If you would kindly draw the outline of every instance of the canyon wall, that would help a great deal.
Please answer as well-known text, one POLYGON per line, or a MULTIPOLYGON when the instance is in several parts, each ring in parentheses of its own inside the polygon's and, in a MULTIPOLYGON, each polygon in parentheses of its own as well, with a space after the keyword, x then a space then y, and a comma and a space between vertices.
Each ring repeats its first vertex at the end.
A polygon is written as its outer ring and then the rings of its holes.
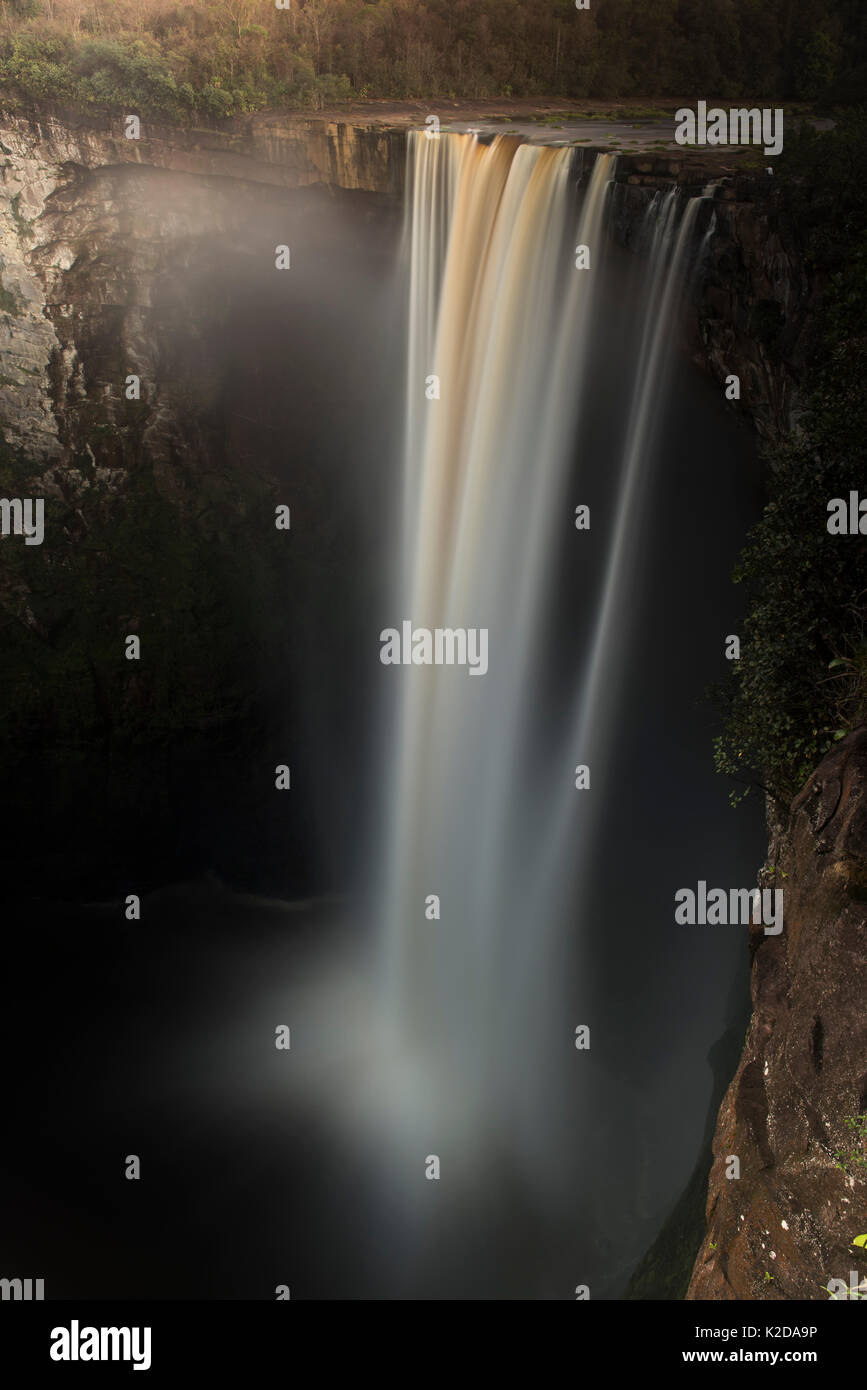
POLYGON ((261 203, 275 207, 281 189, 309 190, 311 194, 398 195, 404 176, 402 133, 315 119, 262 120, 228 131, 170 130, 145 124, 140 141, 124 138, 121 122, 7 112, 0 114, 0 417, 6 442, 38 461, 89 465, 118 464, 125 441, 165 454, 170 436, 186 427, 192 402, 177 399, 176 383, 156 371, 153 320, 158 311, 157 286, 170 272, 203 271, 215 256, 241 240, 250 218, 252 184, 261 203), (121 389, 128 371, 150 381, 146 410, 127 411, 121 389))
MULTIPOLYGON (((205 491, 218 516, 237 480, 278 460, 285 432, 254 406, 276 382, 247 383, 234 409, 225 409, 225 379, 213 352, 230 322, 220 282, 248 258, 251 207, 262 228, 262 253, 272 254, 289 188, 298 228, 315 228, 322 203, 345 197, 375 226, 387 207, 393 230, 404 177, 405 130, 313 117, 255 117, 213 132, 144 126, 140 142, 125 139, 121 122, 17 110, 0 116, 0 420, 7 445, 22 456, 37 494, 67 502, 72 516, 78 491, 95 483, 122 492, 130 470, 146 457, 162 494, 191 512, 205 491), (131 372, 144 382, 140 400, 127 400, 123 384, 131 372), (193 296, 190 281, 208 288, 193 296)), ((863 1149, 854 1124, 867 1107, 864 965, 867 839, 863 782, 867 772, 867 735, 861 733, 837 746, 796 800, 788 826, 774 828, 762 883, 786 887, 786 929, 778 938, 753 937, 753 1016, 743 1053, 717 1119, 707 1205, 708 1229, 689 1286, 690 1299, 822 1298, 828 1278, 849 1279, 852 1237, 867 1230, 863 1149), (740 1159, 740 1179, 725 1178, 729 1154, 740 1159)), ((818 292, 778 224, 772 181, 685 157, 621 155, 610 216, 617 241, 636 252, 648 202, 676 183, 693 196, 715 186, 702 214, 703 258, 689 293, 688 349, 721 386, 731 373, 741 378, 740 412, 771 440, 796 419, 814 299, 818 292)), ((701 1230, 709 1154, 663 1238, 642 1268, 631 1297, 682 1297, 701 1230)), ((734 1067, 742 1033, 712 1058, 721 1090, 734 1067)), ((30 601, 4 588, 3 601, 33 624, 30 601)), ((586 177, 595 151, 587 148, 576 162, 576 177, 586 177)), ((165 805, 180 798, 168 780, 157 790, 165 805)), ((68 825, 69 807, 57 807, 57 824, 68 825)), ((246 722, 245 691, 234 714, 246 722)), ((44 845, 37 843, 34 864, 44 862, 44 845)))
POLYGON ((784 235, 777 211, 772 180, 768 175, 726 172, 721 161, 701 164, 695 160, 622 156, 618 162, 618 181, 612 211, 614 234, 622 245, 639 251, 642 220, 653 196, 677 183, 686 197, 706 196, 696 234, 702 237, 700 257, 688 287, 688 348, 695 363, 724 386, 730 374, 740 377, 740 400, 737 409, 764 440, 775 441, 792 426, 797 416, 799 392, 806 366, 812 310, 820 287, 811 282, 798 251, 784 235))
MULTIPOLYGON (((731 1028, 709 1060, 716 1099, 705 1145, 689 1185, 631 1280, 625 1298, 712 1300, 827 1300, 829 1280, 867 1290, 867 1266, 853 1239, 867 1232, 867 904, 866 730, 843 739, 810 778, 784 820, 769 806, 769 848, 758 884, 783 890, 785 921, 782 935, 768 938, 760 926, 750 931, 752 1015, 743 1044, 731 1028), (718 1063, 741 1053, 731 1085, 718 1063)), ((694 359, 721 384, 730 373, 740 376, 742 413, 770 443, 796 426, 822 284, 811 277, 783 223, 771 178, 724 175, 711 181, 715 200, 704 216, 705 242, 689 292, 688 346, 694 359)), ((646 205, 659 187, 660 169, 633 160, 614 196, 614 226, 622 245, 635 245, 646 205)), ((686 170, 677 173, 693 197, 708 190, 686 170)))
POLYGON ((828 754, 794 801, 787 825, 774 827, 760 886, 783 889, 784 931, 768 937, 760 925, 750 929, 753 1013, 741 1059, 718 1114, 707 1205, 707 1228, 686 1297, 694 1300, 810 1300, 828 1298, 827 1283, 834 1278, 867 1291, 867 1259, 852 1242, 867 1229, 867 884, 867 729, 851 733, 828 754))
POLYGON ((212 868, 251 884, 311 889, 320 873, 296 737, 294 814, 273 811, 273 771, 300 724, 297 691, 317 660, 316 605, 328 604, 335 549, 351 565, 355 538, 329 505, 330 460, 350 458, 369 479, 385 449, 372 413, 380 352, 368 353, 369 367, 344 342, 347 322, 369 323, 379 286, 391 282, 399 214, 392 184, 404 167, 388 155, 390 139, 320 122, 308 142, 305 121, 291 121, 283 137, 260 134, 270 153, 246 159, 236 153, 241 134, 143 132, 141 144, 123 139, 118 126, 13 112, 0 122, 0 493, 45 499, 46 544, 35 549, 4 543, 0 596, 5 635, 0 717, 15 733, 0 750, 10 828, 2 845, 19 878, 60 897, 115 893, 124 883, 155 884, 212 868), (275 504, 288 501, 304 520, 288 541, 274 526, 275 504), (285 594, 291 594, 297 617, 291 648, 281 641, 285 594), (124 661, 123 637, 135 632, 153 661, 124 661), (293 274, 275 272, 275 246, 291 244, 293 274), (354 308, 345 315, 327 307, 352 296, 354 308), (341 408, 334 409, 334 380, 342 380, 341 408), (358 264, 366 284, 350 283, 358 264))

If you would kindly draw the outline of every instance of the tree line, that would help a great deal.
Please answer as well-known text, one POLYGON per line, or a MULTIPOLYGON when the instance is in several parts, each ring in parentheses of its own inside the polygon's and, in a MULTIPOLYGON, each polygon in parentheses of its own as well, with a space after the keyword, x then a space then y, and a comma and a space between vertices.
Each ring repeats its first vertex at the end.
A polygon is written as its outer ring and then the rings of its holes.
POLYGON ((127 110, 178 121, 213 119, 265 108, 313 108, 364 99, 483 100, 547 96, 579 101, 640 97, 840 103, 857 100, 867 80, 867 9, 862 0, 592 0, 588 10, 578 10, 573 0, 290 0, 287 9, 272 0, 43 0, 0 0, 0 82, 5 91, 33 101, 50 100, 80 109, 127 110))

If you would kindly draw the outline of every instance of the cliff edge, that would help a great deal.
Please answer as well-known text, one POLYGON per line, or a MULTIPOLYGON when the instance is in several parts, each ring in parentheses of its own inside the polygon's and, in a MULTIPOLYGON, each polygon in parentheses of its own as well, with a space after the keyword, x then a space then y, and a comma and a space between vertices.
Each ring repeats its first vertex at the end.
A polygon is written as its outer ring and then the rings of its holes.
POLYGON ((867 1230, 867 745, 867 729, 860 728, 844 739, 828 754, 792 804, 788 825, 775 828, 760 886, 783 890, 784 928, 779 936, 766 936, 761 925, 751 927, 753 1013, 741 1061, 718 1113, 707 1202, 707 1226, 686 1297, 693 1300, 827 1300, 829 1279, 867 1287, 867 1253, 851 1243, 867 1230))

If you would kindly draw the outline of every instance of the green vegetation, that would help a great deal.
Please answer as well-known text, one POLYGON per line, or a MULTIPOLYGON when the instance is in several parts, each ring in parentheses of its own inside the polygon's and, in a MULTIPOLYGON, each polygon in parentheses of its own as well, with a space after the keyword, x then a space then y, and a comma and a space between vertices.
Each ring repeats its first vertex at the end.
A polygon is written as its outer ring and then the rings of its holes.
POLYGON ((682 1301, 686 1296, 698 1252, 706 1229, 705 1212, 712 1155, 708 1138, 694 1171, 685 1189, 652 1245, 643 1257, 631 1278, 623 1297, 624 1301, 682 1301))
MULTIPOLYGON (((835 1162, 834 1166, 851 1175, 859 1175, 857 1170, 867 1170, 867 1119, 867 1113, 846 1117, 844 1123, 851 1135, 851 1148, 835 1151, 834 1156, 835 1162)), ((859 1236, 854 1243, 859 1245, 863 1238, 859 1236)))
MULTIPOLYGON (((483 99, 543 96, 621 100, 653 92, 656 98, 680 97, 692 92, 724 99, 855 101, 867 75, 867 33, 859 0, 671 0, 596 0, 588 11, 577 11, 572 0, 291 0, 291 8, 280 11, 272 0, 57 0, 4 0, 0 30, 0 84, 12 95, 83 110, 132 112, 179 122, 208 121, 267 107, 319 108, 351 99, 483 99)), ((654 118, 659 109, 648 108, 623 119, 654 118)))
MULTIPOLYGON (((855 107, 832 133, 805 129, 789 141, 777 167, 778 216, 784 237, 801 251, 810 279, 824 290, 806 386, 806 411, 793 434, 765 453, 771 482, 764 514, 752 532, 734 577, 749 590, 749 609, 742 631, 741 656, 719 696, 726 728, 716 743, 716 767, 740 783, 731 800, 736 803, 755 785, 787 804, 834 741, 867 719, 867 632, 863 615, 867 585, 867 553, 861 538, 828 534, 828 502, 857 490, 867 496, 867 179, 867 112, 855 107)), ((774 312, 760 311, 754 327, 772 353, 783 325, 774 312)))

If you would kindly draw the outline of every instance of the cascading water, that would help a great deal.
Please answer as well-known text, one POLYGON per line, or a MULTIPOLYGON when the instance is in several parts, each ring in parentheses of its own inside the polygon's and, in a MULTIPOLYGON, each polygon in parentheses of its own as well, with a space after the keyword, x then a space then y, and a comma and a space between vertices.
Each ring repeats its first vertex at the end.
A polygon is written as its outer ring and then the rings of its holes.
MULTIPOLYGON (((583 678, 577 693, 573 726, 567 742, 579 763, 592 764, 604 776, 606 754, 619 712, 617 694, 622 687, 620 672, 629 640, 630 613, 641 573, 635 558, 641 538, 651 474, 648 466, 668 367, 674 316, 680 300, 686 266, 703 197, 690 198, 678 222, 677 190, 656 196, 648 211, 644 233, 649 243, 647 297, 639 351, 602 587, 598 600, 583 678)), ((592 817, 583 819, 577 828, 572 789, 567 787, 555 800, 554 812, 545 828, 549 852, 544 857, 544 879, 564 870, 567 858, 571 858, 573 875, 593 849, 592 817)))
MULTIPOLYGON (((424 1051, 428 1071, 448 1078, 448 1106, 477 1121, 492 1082, 490 1058, 502 1041, 494 1036, 504 1000, 499 960, 514 936, 507 923, 496 926, 504 885, 507 801, 523 794, 519 730, 531 684, 539 603, 544 601, 546 539, 557 511, 572 432, 573 387, 587 346, 593 278, 570 268, 570 151, 527 147, 502 137, 487 147, 468 137, 417 138, 412 147, 413 201, 404 583, 396 615, 426 629, 485 627, 494 656, 490 672, 476 680, 461 668, 402 669, 399 752, 393 812, 385 947, 392 1003, 400 1015, 403 1045, 424 1051), (437 893, 445 910, 436 927, 417 911, 428 893, 437 893), (439 400, 425 400, 425 381, 433 374, 439 381, 439 400)), ((579 229, 579 241, 598 246, 612 158, 603 158, 594 170, 579 229)))
POLYGON ((550 1104, 574 1055, 553 1003, 560 995, 565 943, 581 933, 581 897, 574 892, 574 857, 592 842, 595 801, 574 789, 573 767, 602 755, 637 569, 629 554, 648 480, 643 465, 660 392, 683 265, 699 201, 691 201, 678 224, 676 194, 655 200, 648 213, 649 281, 613 516, 597 523, 609 530, 608 556, 589 636, 581 635, 586 659, 570 716, 541 740, 547 621, 557 579, 552 557, 571 515, 569 491, 577 439, 579 471, 584 382, 601 304, 598 290, 615 156, 597 156, 576 219, 573 150, 532 147, 502 136, 487 145, 467 135, 410 138, 408 380, 402 549, 389 624, 395 629, 488 630, 489 670, 473 677, 467 666, 401 664, 391 674, 398 683, 396 756, 388 816, 380 942, 380 1001, 401 1063, 392 1119, 409 1144, 458 1155, 465 1171, 493 1153, 506 1154, 526 1182, 546 1189, 573 1180, 567 1150, 558 1135, 574 1118, 550 1104), (589 269, 576 266, 578 246, 589 248, 589 269), (440 917, 425 912, 432 894, 439 899, 440 917))
MULTIPOLYGON (((606 996, 610 973, 601 925, 668 998, 684 949, 731 973, 734 946, 673 943, 670 883, 682 871, 656 839, 642 864, 657 897, 647 913, 622 903, 600 921, 622 820, 611 768, 623 752, 617 719, 634 731, 638 705, 621 694, 636 677, 636 593, 659 593, 659 571, 669 545, 654 538, 655 472, 666 459, 655 441, 672 395, 665 388, 679 297, 697 231, 698 201, 681 210, 676 192, 655 197, 643 221, 643 256, 621 256, 608 229, 617 159, 599 154, 585 176, 574 150, 448 135, 410 138, 406 237, 407 381, 399 538, 375 631, 488 632, 488 663, 414 664, 412 642, 397 664, 377 664, 378 690, 391 717, 375 754, 386 806, 373 821, 365 913, 374 930, 337 931, 293 971, 290 993, 274 1001, 275 1017, 293 1019, 292 1113, 350 1166, 355 1237, 346 1242, 382 1297, 569 1297, 570 1280, 591 1279, 595 1298, 615 1295, 689 1173, 708 1092, 702 1060, 724 1024, 718 992, 683 1046, 651 1036, 638 1056, 629 1053, 643 982, 620 970, 623 998, 606 996), (574 509, 593 495, 592 529, 577 530, 574 509), (575 766, 590 765, 592 790, 576 790, 575 766), (575 1028, 592 1024, 591 1050, 575 1048, 575 1028), (436 1156, 442 1181, 425 1181, 426 1164, 436 1156)), ((654 785, 639 777, 630 792, 646 821, 656 815, 654 785)), ((676 797, 666 812, 677 847, 695 855, 676 797)), ((345 1237, 331 1214, 332 1188, 323 1183, 325 1249, 345 1237)), ((657 713, 663 696, 651 677, 647 695, 657 713)), ((727 583, 728 551, 717 565, 719 591, 727 583)), ((651 996, 648 1029, 659 1028, 651 996)))

